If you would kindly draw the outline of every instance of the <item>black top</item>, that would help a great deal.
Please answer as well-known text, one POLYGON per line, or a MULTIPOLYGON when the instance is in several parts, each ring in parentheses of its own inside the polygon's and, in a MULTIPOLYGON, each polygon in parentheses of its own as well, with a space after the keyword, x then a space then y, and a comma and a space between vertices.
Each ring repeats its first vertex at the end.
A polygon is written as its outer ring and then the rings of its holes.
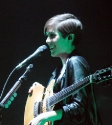
MULTIPOLYGON (((61 109, 63 110, 63 115, 61 120, 55 122, 54 124, 57 125, 102 125, 99 117, 94 96, 93 89, 93 84, 88 85, 88 86, 74 92, 73 94, 62 101, 55 105, 54 110, 61 109)), ((83 57, 79 56, 78 55, 74 50, 70 55, 67 61, 64 72, 60 79, 60 76, 59 78, 62 67, 63 66, 60 66, 54 70, 54 71, 50 80, 54 78, 55 80, 56 78, 57 82, 54 86, 54 88, 53 92, 56 93, 69 86, 76 82, 78 80, 90 75, 90 70, 89 66, 87 62, 83 57)))

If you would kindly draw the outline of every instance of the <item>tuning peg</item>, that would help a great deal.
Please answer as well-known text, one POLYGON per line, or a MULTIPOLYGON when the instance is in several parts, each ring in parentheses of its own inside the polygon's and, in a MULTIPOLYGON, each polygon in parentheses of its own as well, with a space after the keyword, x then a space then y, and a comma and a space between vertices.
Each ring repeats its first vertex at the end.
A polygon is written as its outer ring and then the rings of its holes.
POLYGON ((108 77, 104 76, 103 75, 103 79, 106 79, 108 77))

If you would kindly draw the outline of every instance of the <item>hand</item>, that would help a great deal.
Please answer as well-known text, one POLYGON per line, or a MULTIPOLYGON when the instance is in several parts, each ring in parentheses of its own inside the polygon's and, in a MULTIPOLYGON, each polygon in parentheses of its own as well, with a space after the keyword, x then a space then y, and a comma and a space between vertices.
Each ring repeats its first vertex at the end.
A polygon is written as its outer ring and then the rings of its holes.
POLYGON ((53 122, 57 120, 60 120, 62 117, 62 109, 60 109, 56 111, 51 111, 42 113, 32 120, 30 122, 28 125, 44 125, 46 121, 47 122, 51 121, 53 121, 49 123, 53 125, 53 122))
POLYGON ((41 116, 40 114, 39 116, 34 118, 35 119, 32 119, 28 125, 44 125, 45 122, 41 116))

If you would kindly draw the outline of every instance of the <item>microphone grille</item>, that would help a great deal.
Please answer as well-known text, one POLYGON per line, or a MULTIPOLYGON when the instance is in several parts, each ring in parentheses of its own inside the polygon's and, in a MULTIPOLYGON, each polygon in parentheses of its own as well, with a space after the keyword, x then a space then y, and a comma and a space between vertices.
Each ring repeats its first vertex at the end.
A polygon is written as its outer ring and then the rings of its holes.
POLYGON ((43 45, 39 47, 38 50, 42 52, 47 50, 49 48, 45 45, 43 45))

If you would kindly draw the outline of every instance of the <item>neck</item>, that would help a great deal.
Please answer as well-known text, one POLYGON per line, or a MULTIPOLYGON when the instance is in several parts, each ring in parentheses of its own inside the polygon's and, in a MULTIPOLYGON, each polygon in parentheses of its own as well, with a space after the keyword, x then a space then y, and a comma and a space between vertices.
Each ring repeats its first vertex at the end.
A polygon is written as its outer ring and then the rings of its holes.
POLYGON ((71 53, 73 52, 74 49, 75 51, 75 47, 72 47, 72 48, 69 53, 63 54, 60 56, 62 63, 63 66, 66 62, 66 61, 71 53))
POLYGON ((67 59, 68 59, 69 55, 69 54, 64 55, 66 54, 64 54, 61 58, 60 56, 62 63, 63 66, 65 64, 67 59))

